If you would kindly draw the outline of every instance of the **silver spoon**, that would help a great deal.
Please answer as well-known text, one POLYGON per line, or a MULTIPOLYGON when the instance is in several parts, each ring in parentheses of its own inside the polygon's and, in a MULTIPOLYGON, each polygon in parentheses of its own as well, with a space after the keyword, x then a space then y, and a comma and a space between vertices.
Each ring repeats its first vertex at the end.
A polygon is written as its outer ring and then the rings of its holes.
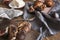
POLYGON ((53 36, 54 33, 53 32, 49 27, 47 23, 44 19, 43 15, 38 11, 35 13, 39 19, 43 22, 49 31, 53 36))

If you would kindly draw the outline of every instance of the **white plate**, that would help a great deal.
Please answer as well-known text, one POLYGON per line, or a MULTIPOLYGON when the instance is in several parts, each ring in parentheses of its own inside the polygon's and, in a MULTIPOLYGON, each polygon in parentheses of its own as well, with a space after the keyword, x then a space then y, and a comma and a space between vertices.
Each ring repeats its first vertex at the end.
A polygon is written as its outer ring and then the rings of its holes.
POLYGON ((12 3, 9 4, 9 7, 14 8, 21 8, 25 6, 25 2, 24 1, 20 1, 20 3, 18 7, 16 6, 12 6, 12 3))

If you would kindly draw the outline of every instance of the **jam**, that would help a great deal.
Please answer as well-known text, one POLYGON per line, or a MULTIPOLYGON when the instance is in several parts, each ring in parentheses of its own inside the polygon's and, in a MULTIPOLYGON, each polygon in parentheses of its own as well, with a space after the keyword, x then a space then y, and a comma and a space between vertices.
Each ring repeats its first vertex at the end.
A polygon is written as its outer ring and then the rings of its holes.
POLYGON ((4 35, 6 30, 0 30, 0 36, 3 36, 4 35))

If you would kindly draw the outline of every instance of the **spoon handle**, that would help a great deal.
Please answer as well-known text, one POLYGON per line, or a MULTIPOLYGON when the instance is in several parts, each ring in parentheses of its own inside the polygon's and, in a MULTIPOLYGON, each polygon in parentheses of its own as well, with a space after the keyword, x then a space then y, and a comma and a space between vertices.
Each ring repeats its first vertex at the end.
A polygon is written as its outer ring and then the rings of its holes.
POLYGON ((37 15, 37 16, 45 25, 51 34, 55 34, 53 32, 49 27, 47 23, 44 19, 43 15, 38 11, 36 15, 37 15))

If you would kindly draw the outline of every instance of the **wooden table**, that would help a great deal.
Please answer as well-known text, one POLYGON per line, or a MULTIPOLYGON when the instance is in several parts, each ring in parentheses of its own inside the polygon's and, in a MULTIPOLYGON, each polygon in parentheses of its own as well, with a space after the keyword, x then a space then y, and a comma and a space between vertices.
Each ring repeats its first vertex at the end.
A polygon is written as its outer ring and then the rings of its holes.
MULTIPOLYGON (((37 37, 39 33, 33 30, 30 31, 26 36, 25 40, 36 40, 37 37)), ((60 33, 57 33, 56 35, 44 38, 43 40, 60 40, 60 33)), ((0 7, 3 7, 3 8, 10 8, 7 5, 0 3, 0 7)), ((3 40, 3 39, 0 39, 0 40, 3 40)), ((20 10, 20 9, 19 9, 20 10)), ((4 40, 5 40, 5 39, 4 40)))

